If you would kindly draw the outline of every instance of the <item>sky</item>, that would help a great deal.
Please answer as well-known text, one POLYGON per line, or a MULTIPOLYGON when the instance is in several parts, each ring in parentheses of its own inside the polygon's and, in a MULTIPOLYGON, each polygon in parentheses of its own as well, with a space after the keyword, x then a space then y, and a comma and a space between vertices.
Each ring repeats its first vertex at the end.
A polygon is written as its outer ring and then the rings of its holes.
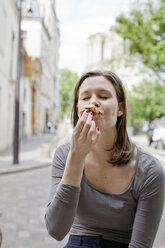
POLYGON ((107 33, 111 25, 115 25, 115 19, 119 14, 129 12, 130 7, 134 0, 56 0, 56 9, 57 17, 59 20, 60 36, 61 34, 60 43, 61 41, 60 50, 60 69, 65 68, 77 73, 79 75, 83 74, 84 69, 87 64, 87 48, 86 44, 89 36, 98 32, 107 33))

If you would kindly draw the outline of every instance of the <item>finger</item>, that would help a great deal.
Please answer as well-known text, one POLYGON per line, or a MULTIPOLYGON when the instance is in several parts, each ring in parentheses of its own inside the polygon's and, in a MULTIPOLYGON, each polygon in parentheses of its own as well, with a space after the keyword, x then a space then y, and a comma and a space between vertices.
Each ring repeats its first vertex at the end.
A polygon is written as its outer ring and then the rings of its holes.
POLYGON ((92 120, 91 123, 91 128, 89 130, 87 137, 88 139, 89 137, 90 141, 95 134, 96 130, 96 125, 94 120, 92 120))
POLYGON ((88 113, 90 113, 88 111, 84 111, 81 117, 80 117, 74 130, 74 133, 76 134, 79 133, 77 134, 81 133, 82 130, 85 124, 88 117, 88 113))
POLYGON ((99 127, 97 127, 96 130, 96 134, 93 140, 92 139, 92 144, 95 145, 97 143, 101 136, 101 132, 99 127))
POLYGON ((86 137, 87 136, 92 124, 93 120, 93 114, 91 113, 89 113, 85 124, 82 130, 81 134, 86 137))

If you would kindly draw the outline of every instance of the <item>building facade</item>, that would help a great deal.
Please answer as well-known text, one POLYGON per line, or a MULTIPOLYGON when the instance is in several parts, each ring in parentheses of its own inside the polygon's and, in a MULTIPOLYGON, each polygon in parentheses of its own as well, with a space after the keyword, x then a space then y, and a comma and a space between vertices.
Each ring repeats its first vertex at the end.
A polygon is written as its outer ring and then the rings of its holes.
MULTIPOLYGON (((58 66, 59 58, 59 47, 60 43, 58 22, 54 6, 54 2, 50 0, 49 1, 45 1, 37 0, 39 1, 31 2, 27 1, 23 7, 22 30, 24 34, 23 44, 25 50, 28 55, 25 59, 29 60, 29 65, 25 61, 25 69, 31 67, 30 75, 24 75, 25 82, 29 81, 28 85, 32 89, 28 90, 25 86, 23 91, 27 92, 26 96, 32 100, 28 102, 24 102, 22 106, 26 105, 22 112, 22 120, 26 115, 31 121, 31 134, 37 134, 42 133, 46 131, 47 123, 50 122, 54 123, 59 121, 59 70, 58 66), (27 106, 30 102, 32 106, 27 106), (26 112, 24 111, 26 108, 26 112)), ((23 131, 24 136, 30 135, 28 129, 23 131)), ((24 129, 27 128, 23 124, 24 129)))
POLYGON ((15 86, 17 69, 18 39, 18 13, 15 1, 7 0, 1 0, 0 7, 0 66, 0 151, 11 145, 13 140, 14 115, 14 102, 15 86))
POLYGON ((89 37, 87 44, 88 55, 87 62, 86 70, 92 70, 96 69, 107 70, 113 71, 117 73, 125 84, 126 88, 131 89, 133 85, 136 85, 141 82, 143 75, 144 66, 141 61, 139 55, 130 55, 128 48, 128 41, 122 39, 120 35, 115 32, 113 28, 111 28, 108 33, 97 33, 89 37))
MULTIPOLYGON (((22 44, 21 51, 22 69, 20 83, 20 138, 28 137, 34 134, 40 134, 46 132, 48 120, 56 124, 59 120, 59 67, 58 69, 60 37, 58 22, 55 10, 55 3, 51 0, 43 1, 39 0, 37 1, 27 0, 22 2, 22 11, 21 32, 22 44)), ((16 0, 2 0, 0 7, 0 36, 2 37, 0 40, 0 124, 0 151, 12 145, 13 140, 14 118, 14 106, 15 86, 17 71, 18 37, 18 5, 16 0)))

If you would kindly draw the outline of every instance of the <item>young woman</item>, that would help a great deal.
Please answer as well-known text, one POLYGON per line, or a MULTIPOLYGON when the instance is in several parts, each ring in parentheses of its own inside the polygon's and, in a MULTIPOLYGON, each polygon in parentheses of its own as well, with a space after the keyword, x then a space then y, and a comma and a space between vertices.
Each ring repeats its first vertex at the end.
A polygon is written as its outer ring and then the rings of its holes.
POLYGON ((55 153, 52 169, 52 184, 49 202, 45 216, 45 220, 48 231, 51 236, 58 240, 62 240, 69 231, 70 236, 65 248, 84 248, 88 247, 103 248, 147 248, 152 247, 159 224, 162 213, 164 202, 164 171, 158 160, 149 154, 134 145, 129 139, 126 128, 127 116, 126 98, 121 81, 115 73, 109 72, 94 71, 84 74, 78 82, 75 88, 72 118, 74 128, 71 141, 58 147, 55 153), (99 110, 99 114, 94 115, 88 111, 82 111, 84 106, 88 104, 92 104, 99 110))

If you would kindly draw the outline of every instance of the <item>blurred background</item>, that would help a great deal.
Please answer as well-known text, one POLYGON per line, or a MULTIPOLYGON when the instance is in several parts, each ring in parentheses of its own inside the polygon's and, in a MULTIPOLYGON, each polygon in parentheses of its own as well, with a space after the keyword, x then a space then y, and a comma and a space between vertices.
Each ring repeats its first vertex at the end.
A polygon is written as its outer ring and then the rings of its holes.
MULTIPOLYGON (((165 161, 165 0, 78 0, 0 0, 0 227, 2 231, 2 248, 20 248, 63 247, 66 240, 61 243, 54 240, 47 234, 44 224, 44 214, 49 192, 50 183, 51 163, 55 149, 60 144, 69 140, 72 132, 70 117, 72 107, 74 87, 79 77, 86 71, 97 69, 114 71, 122 80, 127 93, 128 109, 128 132, 132 139, 139 145, 156 156, 164 167, 165 161)), ((165 239, 163 235, 165 228, 165 215, 162 220, 154 246, 165 248, 165 239)))

